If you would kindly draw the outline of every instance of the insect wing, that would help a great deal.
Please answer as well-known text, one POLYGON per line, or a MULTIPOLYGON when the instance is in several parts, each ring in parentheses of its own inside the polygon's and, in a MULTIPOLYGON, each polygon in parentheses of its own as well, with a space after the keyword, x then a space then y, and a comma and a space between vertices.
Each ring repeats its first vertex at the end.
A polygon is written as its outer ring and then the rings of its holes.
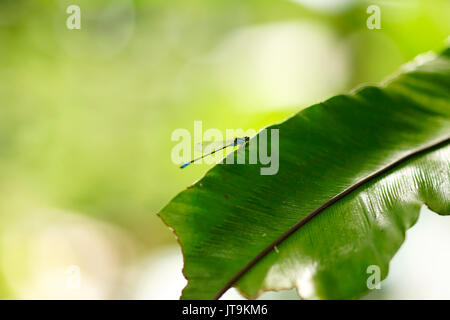
POLYGON ((234 143, 234 139, 230 139, 228 140, 221 140, 209 141, 205 141, 201 143, 197 143, 195 146, 195 150, 199 152, 205 152, 203 153, 211 152, 218 149, 222 148, 233 143, 234 143))

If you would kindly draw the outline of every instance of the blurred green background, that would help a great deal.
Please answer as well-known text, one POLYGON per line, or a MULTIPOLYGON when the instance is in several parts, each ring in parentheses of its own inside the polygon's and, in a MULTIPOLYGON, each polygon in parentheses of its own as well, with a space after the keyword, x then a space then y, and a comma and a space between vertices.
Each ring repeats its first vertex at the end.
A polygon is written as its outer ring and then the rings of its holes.
MULTIPOLYGON (((1 0, 0 8, 0 298, 125 298, 177 298, 183 285, 180 251, 173 235, 155 215, 173 196, 204 174, 211 165, 194 166, 182 171, 171 160, 171 133, 178 128, 193 130, 193 120, 203 120, 203 128, 230 128, 257 129, 281 120, 310 105, 364 83, 375 84, 399 68, 401 64, 426 51, 441 50, 450 31, 450 0, 373 1, 331 0, 187 0, 182 1, 80 0, 61 1, 1 0), (81 9, 81 30, 68 30, 66 7, 76 3, 81 9), (366 9, 372 3, 381 8, 381 30, 368 30, 366 9)), ((295 297, 295 293, 289 293, 265 297, 295 297)), ((391 297, 388 290, 373 297, 391 297)))

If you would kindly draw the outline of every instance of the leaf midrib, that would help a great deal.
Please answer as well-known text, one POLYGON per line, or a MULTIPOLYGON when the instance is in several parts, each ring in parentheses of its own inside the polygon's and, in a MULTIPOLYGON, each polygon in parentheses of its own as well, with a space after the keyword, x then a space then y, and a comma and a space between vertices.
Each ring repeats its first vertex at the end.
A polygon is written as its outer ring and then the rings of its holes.
POLYGON ((415 157, 426 153, 450 143, 450 135, 438 140, 423 147, 418 148, 397 160, 392 162, 352 185, 340 193, 331 198, 306 216, 291 227, 270 244, 234 275, 219 291, 214 298, 217 300, 229 289, 248 271, 261 260, 271 251, 291 235, 297 231, 314 217, 332 205, 357 189, 403 163, 415 157))

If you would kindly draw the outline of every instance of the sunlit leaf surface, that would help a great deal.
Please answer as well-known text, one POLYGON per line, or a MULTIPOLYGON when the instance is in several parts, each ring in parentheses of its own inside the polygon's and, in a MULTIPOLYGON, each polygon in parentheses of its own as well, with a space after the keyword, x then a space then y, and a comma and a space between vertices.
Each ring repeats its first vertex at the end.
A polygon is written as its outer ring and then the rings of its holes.
POLYGON ((237 286, 247 297, 257 297, 262 291, 296 288, 302 298, 356 298, 368 291, 368 279, 378 267, 382 278, 387 277, 389 262, 404 240, 406 230, 416 222, 421 204, 425 204, 439 214, 450 214, 449 160, 450 156, 450 49, 446 51, 438 57, 425 56, 408 65, 403 72, 379 87, 366 87, 350 95, 340 95, 306 109, 284 122, 268 129, 279 129, 279 172, 275 175, 260 175, 261 165, 217 165, 200 181, 174 198, 161 212, 159 216, 174 230, 183 249, 185 264, 183 272, 189 282, 183 293, 183 299, 216 299, 231 286, 237 286))

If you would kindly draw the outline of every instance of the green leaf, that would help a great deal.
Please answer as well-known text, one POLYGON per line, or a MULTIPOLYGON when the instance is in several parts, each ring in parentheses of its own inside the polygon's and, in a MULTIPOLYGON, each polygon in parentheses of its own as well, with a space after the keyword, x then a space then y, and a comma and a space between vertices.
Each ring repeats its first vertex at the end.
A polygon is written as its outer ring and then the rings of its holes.
MULTIPOLYGON (((340 95, 306 109, 282 123, 267 129, 279 129, 279 172, 274 175, 260 175, 261 164, 229 164, 217 165, 198 182, 178 195, 161 211, 160 216, 175 232, 182 247, 185 261, 183 272, 188 281, 182 299, 216 299, 231 286, 237 286, 245 296, 255 298, 263 291, 297 288, 301 298, 338 299, 356 298, 369 291, 367 281, 372 271, 368 266, 378 266, 383 279, 388 275, 389 262, 404 240, 406 230, 416 222, 422 204, 443 215, 450 215, 450 184, 449 180, 450 139, 450 48, 439 56, 423 56, 385 84, 378 87, 366 87, 351 95, 340 95)), ((245 151, 248 157, 248 145, 245 151)))

